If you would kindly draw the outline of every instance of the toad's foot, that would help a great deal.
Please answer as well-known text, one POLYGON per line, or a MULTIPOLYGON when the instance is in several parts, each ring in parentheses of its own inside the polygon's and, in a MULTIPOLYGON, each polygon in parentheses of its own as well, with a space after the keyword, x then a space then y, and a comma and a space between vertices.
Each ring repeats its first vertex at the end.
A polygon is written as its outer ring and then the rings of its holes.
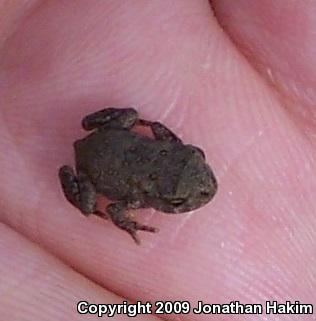
POLYGON ((138 114, 136 110, 132 108, 125 108, 121 109, 115 108, 107 108, 91 114, 90 114, 83 118, 82 125, 85 130, 91 130, 103 127, 128 129, 132 128, 135 124, 138 118, 138 114))
POLYGON ((70 166, 65 165, 60 168, 59 173, 59 177, 62 187, 64 194, 68 201, 81 211, 84 215, 88 215, 96 212, 96 192, 94 187, 87 177, 83 174, 76 176, 73 170, 70 166))
POLYGON ((140 230, 150 232, 154 232, 152 233, 159 232, 157 228, 144 225, 130 219, 127 214, 127 210, 128 206, 125 202, 119 202, 115 203, 109 204, 106 210, 115 225, 129 233, 136 243, 136 244, 140 244, 140 240, 137 234, 137 231, 140 230))

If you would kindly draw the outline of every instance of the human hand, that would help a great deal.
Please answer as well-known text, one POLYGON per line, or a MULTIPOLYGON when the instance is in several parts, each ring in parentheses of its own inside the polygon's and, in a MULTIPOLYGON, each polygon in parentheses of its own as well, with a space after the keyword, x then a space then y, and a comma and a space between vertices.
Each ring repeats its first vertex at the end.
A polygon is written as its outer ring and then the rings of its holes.
MULTIPOLYGON (((78 315, 76 305, 80 299, 95 303, 119 303, 127 299, 133 301, 186 300, 196 307, 198 299, 208 303, 228 303, 235 300, 245 303, 263 303, 268 300, 282 302, 289 300, 315 304, 315 150, 313 141, 315 126, 313 105, 315 92, 313 55, 315 22, 310 14, 315 5, 307 3, 238 0, 213 2, 216 19, 208 2, 199 0, 165 1, 138 1, 98 0, 8 2, 1 0, 0 15, 4 17, 0 23, 0 94, 1 116, 0 162, 2 175, 0 204, 1 234, 0 314, 4 320, 61 320, 98 319, 95 315, 78 315), (95 217, 85 218, 63 198, 56 171, 64 163, 73 164, 72 142, 86 133, 79 131, 82 116, 107 106, 135 106, 143 118, 162 121, 185 141, 202 147, 218 179, 219 191, 212 202, 191 214, 165 215, 148 209, 135 212, 137 221, 159 227, 159 234, 141 233, 142 246, 136 246, 129 236, 108 222, 95 217), (218 23, 223 25, 237 45, 222 30, 218 23)), ((248 320, 246 315, 227 316, 190 314, 177 316, 179 320, 248 320)), ((269 320, 289 320, 286 315, 271 315, 269 320)), ((156 316, 142 315, 139 320, 154 320, 156 316)), ((262 320, 263 315, 250 315, 249 320, 262 320)), ((159 315, 166 319, 177 319, 175 315, 159 315)), ((128 318, 123 315, 116 315, 117 320, 128 318)))

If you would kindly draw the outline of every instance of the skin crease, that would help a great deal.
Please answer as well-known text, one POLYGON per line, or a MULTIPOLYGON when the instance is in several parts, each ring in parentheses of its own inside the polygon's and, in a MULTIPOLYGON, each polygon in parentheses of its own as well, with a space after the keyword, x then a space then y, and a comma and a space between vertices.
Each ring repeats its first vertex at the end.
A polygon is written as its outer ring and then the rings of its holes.
MULTIPOLYGON (((263 303, 267 300, 298 300, 304 303, 315 303, 316 268, 315 163, 314 124, 309 96, 315 91, 315 69, 310 52, 314 46, 315 19, 306 19, 306 15, 314 5, 310 2, 288 1, 286 15, 281 1, 264 1, 268 9, 262 10, 262 0, 217 1, 213 3, 216 14, 214 18, 209 2, 200 0, 162 1, 133 0, 129 1, 25 1, 0 1, 1 30, 0 55, 0 151, 1 184, 0 213, 1 226, 0 253, 0 314, 13 321, 28 317, 32 320, 76 320, 82 317, 75 312, 76 302, 81 298, 102 303, 143 300, 189 300, 193 305, 199 300, 211 303, 228 303, 234 299, 244 303, 263 303), (57 176, 57 168, 64 163, 73 164, 72 142, 85 134, 80 128, 81 117, 106 106, 135 106, 143 118, 163 122, 186 142, 202 147, 219 183, 218 193, 212 202, 191 214, 165 215, 149 210, 140 210, 134 213, 139 222, 159 227, 160 232, 154 235, 141 233, 142 245, 137 247, 128 236, 107 222, 94 217, 85 218, 63 198, 57 176), (285 28, 293 18, 305 24, 296 24, 296 34, 285 28), (269 74, 275 75, 273 86, 266 72, 269 68, 269 74), (282 40, 275 45, 278 34, 282 40)), ((178 320, 266 320, 264 315, 191 315, 179 315, 178 320)), ((314 316, 269 315, 269 320, 315 320, 314 316)), ((164 319, 177 320, 175 316, 163 315, 164 319)), ((119 314, 115 320, 128 319, 119 314)), ((155 320, 154 316, 146 316, 146 320, 155 320)))

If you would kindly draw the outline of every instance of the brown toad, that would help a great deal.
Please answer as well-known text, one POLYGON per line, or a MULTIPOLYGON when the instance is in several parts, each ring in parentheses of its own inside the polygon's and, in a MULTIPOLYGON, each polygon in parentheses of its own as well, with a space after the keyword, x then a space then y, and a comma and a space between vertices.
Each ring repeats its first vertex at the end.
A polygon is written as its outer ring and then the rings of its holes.
POLYGON ((75 141, 74 146, 75 151, 76 175, 71 167, 67 166, 60 167, 59 176, 65 197, 85 215, 94 214, 106 218, 110 218, 115 225, 129 233, 138 244, 139 242, 136 232, 140 230, 152 232, 157 232, 156 228, 140 224, 130 218, 127 209, 152 208, 167 213, 178 213, 187 212, 198 208, 209 202, 215 194, 217 189, 217 183, 212 171, 205 161, 205 156, 201 149, 191 145, 185 145, 178 137, 162 124, 139 119, 136 111, 132 108, 119 109, 115 108, 107 108, 84 117, 82 121, 83 128, 93 132, 83 139, 75 141), (96 194, 100 194, 114 201, 106 207, 106 214, 96 209, 96 194), (152 131, 154 138, 149 137, 130 131, 135 125, 148 126, 152 131))

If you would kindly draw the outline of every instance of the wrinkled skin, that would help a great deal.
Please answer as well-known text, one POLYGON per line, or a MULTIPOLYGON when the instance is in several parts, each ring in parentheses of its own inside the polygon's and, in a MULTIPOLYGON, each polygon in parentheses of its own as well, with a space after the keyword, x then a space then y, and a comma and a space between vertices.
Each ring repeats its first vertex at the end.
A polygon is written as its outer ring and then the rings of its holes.
MULTIPOLYGON (((5 320, 22 320, 28 315, 31 320, 80 320, 90 318, 76 314, 75 307, 76 301, 83 298, 92 302, 120 302, 124 299, 137 300, 186 299, 191 301, 220 302, 238 301, 258 303, 273 299, 281 301, 288 299, 315 304, 316 231, 315 100, 315 51, 316 5, 313 1, 229 0, 214 1, 215 17, 207 1, 194 0, 172 1, 95 1, 2 1, 0 5, 0 93, 1 115, 0 163, 1 167, 0 315, 5 320), (160 233, 154 236, 143 233, 142 246, 138 248, 120 231, 98 218, 80 216, 75 208, 65 202, 55 175, 60 164, 73 162, 73 155, 70 146, 74 139, 85 132, 78 130, 78 123, 83 116, 101 107, 110 106, 138 106, 145 119, 158 119, 172 129, 184 140, 203 148, 217 175, 220 188, 213 201, 193 215, 154 215, 152 210, 138 210, 137 219, 160 228, 160 233)), ((178 320, 263 320, 263 315, 236 316, 181 315, 178 320)), ((268 320, 313 320, 314 316, 269 315, 268 320)), ((139 316, 138 320, 158 320, 158 316, 139 316)), ((176 320, 176 316, 164 315, 166 320, 176 320)), ((123 314, 115 320, 126 320, 123 314)))

